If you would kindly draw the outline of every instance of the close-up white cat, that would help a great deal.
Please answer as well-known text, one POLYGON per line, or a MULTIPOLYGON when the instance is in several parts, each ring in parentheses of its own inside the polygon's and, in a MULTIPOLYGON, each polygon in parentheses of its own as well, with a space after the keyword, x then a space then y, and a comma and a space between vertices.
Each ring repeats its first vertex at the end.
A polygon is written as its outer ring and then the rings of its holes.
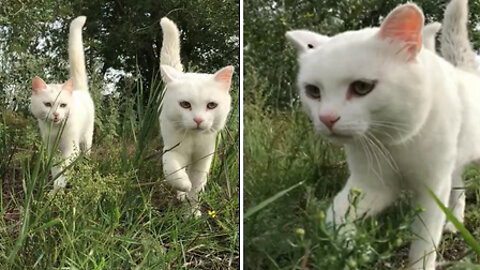
POLYGON ((291 31, 286 34, 287 38, 298 50, 299 73, 297 83, 302 104, 317 131, 325 138, 344 147, 350 176, 344 187, 335 197, 327 212, 326 223, 339 226, 350 217, 366 217, 377 214, 396 201, 402 189, 411 191, 415 205, 422 208, 411 229, 415 235, 409 250, 409 269, 435 269, 436 251, 444 228, 451 231, 457 230, 450 222, 445 225, 445 214, 436 202, 434 196, 444 205, 448 206, 457 220, 464 222, 465 193, 461 176, 466 166, 480 158, 480 78, 473 64, 475 55, 469 43, 467 33, 467 0, 452 0, 445 11, 440 42, 442 57, 434 52, 434 40, 427 41, 429 49, 422 45, 426 38, 422 32, 425 20, 421 9, 414 4, 399 5, 385 18, 379 28, 369 28, 341 33, 331 37, 304 31, 291 31), (361 190, 362 197, 355 206, 355 211, 350 211, 351 188, 361 190))

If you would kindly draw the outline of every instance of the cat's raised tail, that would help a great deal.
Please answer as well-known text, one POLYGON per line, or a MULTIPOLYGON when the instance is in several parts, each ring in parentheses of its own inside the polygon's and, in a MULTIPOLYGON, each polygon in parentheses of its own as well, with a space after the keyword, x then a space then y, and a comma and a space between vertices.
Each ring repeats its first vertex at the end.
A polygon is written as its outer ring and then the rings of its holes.
POLYGON ((423 31, 423 43, 425 47, 426 48, 430 50, 435 52, 436 48, 435 47, 435 38, 437 33, 440 29, 441 28, 441 24, 437 22, 434 22, 424 26, 423 31))
POLYGON ((444 58, 455 66, 466 69, 477 69, 477 65, 475 61, 475 53, 472 48, 468 36, 467 26, 468 20, 468 0, 452 0, 448 5, 445 12, 441 35, 441 53, 444 58))
POLYGON ((70 25, 69 40, 69 56, 71 77, 73 80, 73 89, 76 90, 88 91, 88 82, 85 64, 85 60, 83 44, 82 35, 82 29, 86 21, 86 16, 79 16, 72 21, 70 25))
POLYGON ((180 34, 178 29, 175 23, 166 17, 164 17, 160 20, 160 24, 162 28, 163 34, 163 42, 161 50, 160 61, 161 65, 167 65, 172 67, 179 71, 183 71, 183 67, 181 63, 180 54, 180 34))

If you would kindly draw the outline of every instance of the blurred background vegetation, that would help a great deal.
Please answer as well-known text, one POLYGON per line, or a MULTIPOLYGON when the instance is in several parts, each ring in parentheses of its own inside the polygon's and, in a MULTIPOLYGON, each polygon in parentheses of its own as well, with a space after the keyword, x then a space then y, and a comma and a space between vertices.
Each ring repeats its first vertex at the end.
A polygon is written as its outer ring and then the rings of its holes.
MULTIPOLYGON (((325 211, 335 194, 341 189, 348 177, 348 170, 342 147, 331 145, 314 132, 310 122, 301 108, 297 98, 296 79, 298 66, 295 51, 285 39, 285 32, 294 29, 305 29, 328 35, 334 35, 344 31, 379 26, 381 21, 394 7, 408 1, 394 0, 319 0, 285 1, 271 0, 262 1, 244 0, 244 7, 244 208, 248 217, 244 220, 244 242, 245 269, 321 269, 338 270, 353 269, 403 269, 407 268, 408 245, 414 235, 408 228, 419 209, 410 204, 408 193, 384 214, 377 217, 353 222, 358 233, 344 237, 326 228, 324 223, 325 211)), ((445 233, 441 245, 437 247, 439 264, 437 269, 474 269, 479 262, 469 246, 457 235, 445 233)), ((480 171, 472 167, 464 175, 467 191, 467 205, 465 225, 476 238, 480 240, 480 171)), ((423 9, 427 23, 442 20, 447 0, 413 0, 423 9)), ((480 0, 470 0, 470 37, 475 48, 480 48, 480 0)))
POLYGON ((237 269, 239 265, 238 218, 239 205, 238 174, 239 154, 238 112, 239 30, 239 0, 92 1, 80 0, 6 0, 0 3, 0 269, 237 269), (158 111, 164 86, 158 77, 159 58, 162 36, 159 20, 166 15, 177 24, 181 31, 182 61, 188 71, 211 73, 226 65, 234 65, 236 70, 231 91, 232 106, 227 125, 219 135, 221 141, 215 154, 206 189, 201 195, 203 218, 191 219, 189 207, 176 201, 175 194, 164 181, 161 162, 162 144, 158 129, 158 111), (32 78, 39 75, 48 83, 65 81, 69 76, 67 51, 69 22, 78 15, 87 15, 87 20, 83 35, 90 91, 96 105, 94 141, 90 157, 79 156, 65 175, 69 184, 64 193, 51 194, 52 184, 50 169, 53 163, 52 158, 45 154, 37 123, 29 111, 32 78))

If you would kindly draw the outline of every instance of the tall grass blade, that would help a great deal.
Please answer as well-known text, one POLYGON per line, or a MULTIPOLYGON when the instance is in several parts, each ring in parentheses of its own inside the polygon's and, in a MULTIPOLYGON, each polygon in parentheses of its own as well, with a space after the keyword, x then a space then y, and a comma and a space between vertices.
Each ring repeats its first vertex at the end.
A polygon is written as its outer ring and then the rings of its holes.
POLYGON ((263 201, 257 205, 251 208, 245 213, 244 218, 245 219, 249 218, 251 216, 257 212, 261 210, 278 199, 282 197, 292 190, 300 186, 305 182, 303 181, 300 182, 286 189, 281 191, 267 199, 263 201))
POLYGON ((448 221, 450 221, 459 232, 462 236, 467 244, 474 250, 478 257, 479 255, 480 257, 480 243, 475 240, 475 239, 470 233, 463 225, 462 223, 458 221, 458 220, 453 214, 450 209, 445 206, 438 198, 434 193, 432 190, 427 187, 427 190, 431 197, 433 198, 436 203, 445 214, 448 221))

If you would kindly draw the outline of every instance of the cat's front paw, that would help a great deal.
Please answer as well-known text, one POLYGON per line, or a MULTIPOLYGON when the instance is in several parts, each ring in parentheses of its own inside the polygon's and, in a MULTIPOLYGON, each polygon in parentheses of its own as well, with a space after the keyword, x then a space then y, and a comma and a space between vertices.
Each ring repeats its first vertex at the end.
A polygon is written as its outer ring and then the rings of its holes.
POLYGON ((58 191, 61 190, 65 188, 67 183, 64 177, 63 176, 59 176, 54 182, 53 189, 54 191, 58 191))
POLYGON ((337 213, 342 211, 334 210, 332 206, 327 210, 327 214, 325 220, 326 227, 329 228, 332 232, 336 231, 338 236, 340 236, 341 239, 345 239, 351 237, 356 234, 357 230, 355 225, 352 220, 349 220, 344 217, 345 214, 339 214, 337 213))
POLYGON ((193 217, 197 219, 201 217, 202 216, 202 212, 197 208, 195 210, 194 208, 192 213, 193 217))
POLYGON ((174 189, 177 191, 184 192, 188 192, 192 189, 192 185, 189 179, 187 178, 178 178, 180 179, 176 179, 168 181, 167 181, 172 187, 174 189))
POLYGON ((444 229, 444 231, 453 233, 457 233, 458 231, 456 227, 449 221, 445 224, 444 229))

